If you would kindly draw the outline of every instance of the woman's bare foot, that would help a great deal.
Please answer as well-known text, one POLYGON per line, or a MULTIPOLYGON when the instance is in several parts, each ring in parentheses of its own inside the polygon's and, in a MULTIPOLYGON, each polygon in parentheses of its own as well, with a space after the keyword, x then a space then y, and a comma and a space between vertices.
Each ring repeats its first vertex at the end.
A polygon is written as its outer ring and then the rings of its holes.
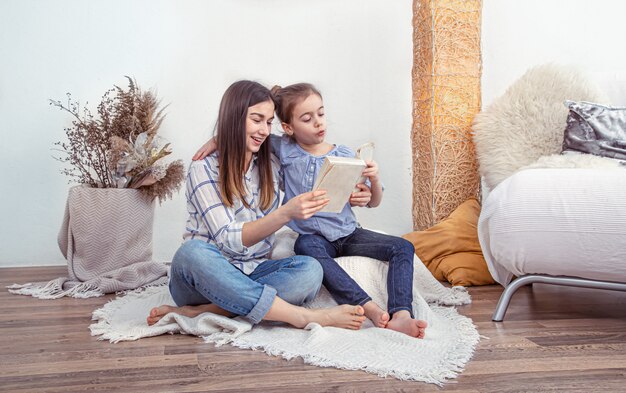
POLYGON ((387 312, 380 308, 377 304, 372 301, 370 301, 363 305, 364 311, 364 315, 373 322, 375 326, 381 328, 385 328, 389 322, 390 316, 387 312))
POLYGON ((304 319, 304 324, 296 327, 304 328, 307 325, 312 322, 318 323, 322 326, 330 326, 349 329, 359 330, 365 318, 363 306, 341 305, 335 307, 323 309, 305 309, 308 311, 303 315, 304 319))
POLYGON ((408 311, 402 310, 395 313, 387 325, 389 329, 404 333, 412 337, 423 339, 425 335, 425 331, 428 325, 426 321, 413 319, 408 311))
POLYGON ((148 325, 151 326, 156 323, 166 315, 170 313, 174 313, 193 318, 203 313, 208 312, 226 316, 231 316, 231 314, 213 304, 203 304, 205 305, 189 306, 185 306, 179 307, 167 305, 163 305, 153 308, 150 312, 146 320, 148 325))

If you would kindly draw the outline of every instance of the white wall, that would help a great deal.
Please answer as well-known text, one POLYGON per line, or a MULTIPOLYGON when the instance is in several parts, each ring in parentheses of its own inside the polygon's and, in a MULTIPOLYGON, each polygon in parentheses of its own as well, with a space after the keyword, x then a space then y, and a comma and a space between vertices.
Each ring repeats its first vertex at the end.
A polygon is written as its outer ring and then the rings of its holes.
MULTIPOLYGON (((61 222, 68 185, 65 177, 59 173, 60 164, 51 158, 53 142, 64 139, 63 127, 69 123, 68 115, 48 107, 48 98, 62 99, 67 91, 83 101, 97 103, 102 93, 114 84, 124 84, 123 75, 133 75, 144 88, 156 87, 164 103, 169 103, 168 115, 161 132, 174 146, 173 158, 184 158, 187 164, 192 153, 210 134, 222 92, 234 80, 248 78, 270 85, 307 81, 315 83, 324 95, 330 124, 328 141, 354 146, 373 140, 387 192, 380 208, 358 212, 363 225, 400 235, 411 230, 411 161, 410 156, 412 43, 411 0, 314 0, 264 0, 164 1, 0 0, 0 266, 64 264, 56 243, 56 235, 61 222)), ((482 36, 483 58, 483 106, 488 105, 531 66, 547 62, 574 64, 589 72, 613 99, 612 104, 626 105, 626 53, 624 49, 626 2, 619 0, 484 0, 482 36)), ((155 259, 168 261, 179 244, 185 218, 184 197, 180 194, 157 208, 154 232, 155 259)))
POLYGON ((550 62, 577 66, 608 95, 613 105, 626 105, 626 53, 624 49, 626 4, 623 0, 484 0, 483 5, 482 45, 483 67, 482 87, 483 97, 483 107, 487 106, 530 67, 540 64, 550 62))
MULTIPOLYGON (((64 99, 66 91, 82 101, 97 104, 103 92, 115 84, 125 84, 124 75, 134 76, 143 88, 156 88, 164 103, 170 103, 161 133, 174 147, 172 158, 188 159, 211 132, 222 93, 229 84, 238 79, 255 79, 269 86, 304 81, 315 83, 324 95, 329 123, 328 141, 355 147, 370 140, 377 144, 376 156, 386 188, 385 199, 379 208, 358 213, 363 225, 400 235, 411 230, 411 166, 409 137, 411 128, 412 0, 319 0, 315 1, 273 0, 166 1, 0 0, 0 224, 0 266, 52 265, 65 263, 56 243, 68 188, 67 180, 59 171, 61 164, 53 160, 53 143, 64 139, 63 128, 70 123, 69 115, 48 106, 48 99, 64 99)), ((154 250, 156 260, 169 260, 180 243, 185 219, 184 194, 157 207, 154 231, 154 250)))

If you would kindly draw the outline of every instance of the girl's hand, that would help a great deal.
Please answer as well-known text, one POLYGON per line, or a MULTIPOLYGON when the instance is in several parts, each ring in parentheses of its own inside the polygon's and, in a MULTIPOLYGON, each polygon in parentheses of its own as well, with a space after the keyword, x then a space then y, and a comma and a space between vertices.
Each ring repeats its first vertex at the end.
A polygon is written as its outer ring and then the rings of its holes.
POLYGON ((203 159, 209 155, 210 154, 217 150, 217 142, 215 136, 208 141, 196 152, 192 158, 194 161, 203 159))
POLYGON ((363 207, 367 206, 371 199, 372 195, 370 188, 364 183, 360 183, 355 186, 360 190, 352 193, 349 201, 351 206, 363 207))
POLYGON ((375 182, 379 181, 379 175, 378 171, 379 171, 378 165, 375 161, 371 160, 373 161, 366 161, 367 166, 362 173, 362 175, 369 178, 371 182, 375 182))
POLYGON ((289 200, 286 204, 281 207, 290 219, 308 219, 328 204, 329 200, 325 197, 326 191, 324 190, 319 190, 317 191, 313 191, 301 194, 289 200))

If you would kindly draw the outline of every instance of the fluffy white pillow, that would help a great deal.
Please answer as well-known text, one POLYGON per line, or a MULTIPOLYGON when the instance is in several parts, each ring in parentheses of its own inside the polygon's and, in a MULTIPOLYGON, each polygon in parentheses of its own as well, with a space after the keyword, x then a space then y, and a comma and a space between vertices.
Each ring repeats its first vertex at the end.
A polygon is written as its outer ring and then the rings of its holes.
POLYGON ((475 143, 480 173, 487 187, 491 189, 522 167, 532 163, 542 156, 560 153, 569 109, 564 104, 565 100, 600 102, 605 101, 605 97, 580 71, 575 68, 553 64, 547 64, 532 68, 506 90, 504 95, 498 98, 488 107, 476 116, 473 125, 473 138, 475 143))

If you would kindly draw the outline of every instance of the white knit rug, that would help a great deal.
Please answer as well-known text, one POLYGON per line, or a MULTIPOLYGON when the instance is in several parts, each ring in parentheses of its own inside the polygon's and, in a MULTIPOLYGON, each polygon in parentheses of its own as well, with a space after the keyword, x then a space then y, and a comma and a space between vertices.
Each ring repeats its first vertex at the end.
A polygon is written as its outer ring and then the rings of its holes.
MULTIPOLYGON (((269 354, 289 359, 300 357, 308 364, 352 370, 361 370, 384 377, 389 376, 404 380, 421 381, 440 385, 448 379, 456 377, 470 359, 479 340, 479 335, 471 320, 457 313, 454 308, 442 306, 465 304, 470 302, 469 294, 462 287, 446 288, 436 281, 417 257, 415 263, 414 297, 413 306, 417 318, 427 320, 429 325, 425 339, 421 340, 387 329, 376 328, 370 323, 356 331, 310 324, 306 329, 298 329, 283 325, 264 323, 254 326, 240 318, 232 319, 209 313, 190 318, 170 313, 153 326, 147 326, 145 319, 150 309, 161 304, 174 305, 166 286, 149 288, 143 291, 136 291, 115 299, 93 313, 94 324, 90 327, 92 334, 114 342, 136 339, 170 333, 181 333, 201 336, 207 342, 219 345, 228 344, 241 348, 260 349, 269 354)), ((386 286, 387 264, 369 258, 357 257, 337 258, 343 267, 379 305, 386 305, 386 286)), ((337 305, 323 287, 320 295, 307 307, 327 307, 337 305)))

